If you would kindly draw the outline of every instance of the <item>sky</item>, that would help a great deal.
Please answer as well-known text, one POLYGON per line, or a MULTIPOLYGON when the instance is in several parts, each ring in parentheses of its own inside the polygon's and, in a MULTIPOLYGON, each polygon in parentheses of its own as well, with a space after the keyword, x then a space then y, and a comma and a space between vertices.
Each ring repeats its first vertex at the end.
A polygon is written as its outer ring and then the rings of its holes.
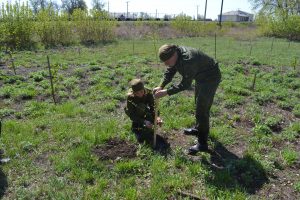
MULTIPOLYGON (((128 12, 142 12, 151 13, 154 17, 157 11, 158 17, 162 17, 166 14, 176 14, 184 13, 190 16, 195 17, 197 16, 197 6, 198 8, 198 14, 204 16, 205 8, 205 0, 104 0, 105 5, 104 9, 107 10, 109 9, 110 12, 127 12, 127 3, 128 5, 128 12)), ((223 12, 233 11, 240 10, 250 13, 254 13, 251 9, 251 4, 246 0, 223 0, 223 12)), ((206 18, 217 19, 218 14, 220 14, 221 4, 222 0, 207 0, 207 7, 206 18)), ((85 0, 88 6, 92 0, 85 0)))
MULTIPOLYGON (((143 12, 147 13, 154 17, 157 13, 158 17, 162 18, 165 14, 172 15, 177 15, 181 13, 184 13, 196 19, 198 9, 198 14, 204 16, 205 6, 205 0, 102 0, 103 3, 105 3, 104 9, 110 12, 116 12, 127 13, 127 8, 129 13, 134 12, 138 13, 143 12)), ((250 13, 255 14, 251 9, 251 4, 246 0, 223 0, 223 12, 233 11, 240 10, 250 13)), ((220 14, 221 4, 222 0, 207 0, 207 7, 206 18, 210 18, 211 20, 217 19, 218 14, 220 14)), ((92 0, 84 0, 90 9, 92 0)), ((5 2, 15 2, 15 0, 0 0, 0 3, 5 2)), ((56 0, 60 5, 62 0, 56 0)), ((20 0, 21 2, 26 0, 20 0)))

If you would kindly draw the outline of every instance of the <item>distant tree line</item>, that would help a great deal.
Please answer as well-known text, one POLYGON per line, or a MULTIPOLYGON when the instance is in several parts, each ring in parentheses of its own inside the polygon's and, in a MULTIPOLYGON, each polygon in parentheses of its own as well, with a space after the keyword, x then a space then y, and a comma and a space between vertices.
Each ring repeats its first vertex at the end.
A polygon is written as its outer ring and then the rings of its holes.
POLYGON ((55 3, 47 0, 30 0, 30 6, 28 2, 20 4, 16 1, 13 5, 9 3, 5 4, 3 3, 0 8, 0 49, 13 50, 34 49, 41 45, 47 48, 62 46, 66 46, 78 43, 89 44, 101 43, 116 40, 113 31, 116 25, 115 21, 111 20, 107 12, 101 10, 103 6, 99 0, 94 0, 94 8, 88 11, 83 0, 63 0, 62 9, 55 3))
MULTIPOLYGON (((61 6, 57 3, 59 2, 48 0, 29 0, 30 6, 32 7, 33 11, 35 14, 39 12, 40 11, 44 10, 50 6, 51 7, 56 11, 58 11, 62 10, 67 12, 70 14, 72 14, 76 8, 77 9, 86 10, 87 8, 86 2, 83 0, 61 0, 61 6)), ((105 5, 105 3, 101 0, 92 0, 92 9, 95 10, 102 11, 105 5)))

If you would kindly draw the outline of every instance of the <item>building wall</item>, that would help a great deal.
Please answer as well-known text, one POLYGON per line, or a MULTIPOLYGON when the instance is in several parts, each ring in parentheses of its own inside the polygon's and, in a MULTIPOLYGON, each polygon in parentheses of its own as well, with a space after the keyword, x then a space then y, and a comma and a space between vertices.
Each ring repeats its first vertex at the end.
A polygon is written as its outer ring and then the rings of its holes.
MULTIPOLYGON (((223 15, 222 17, 222 21, 227 21, 238 22, 253 21, 253 15, 250 15, 246 17, 244 17, 236 15, 223 15)), ((220 15, 218 15, 218 22, 220 19, 220 15)))

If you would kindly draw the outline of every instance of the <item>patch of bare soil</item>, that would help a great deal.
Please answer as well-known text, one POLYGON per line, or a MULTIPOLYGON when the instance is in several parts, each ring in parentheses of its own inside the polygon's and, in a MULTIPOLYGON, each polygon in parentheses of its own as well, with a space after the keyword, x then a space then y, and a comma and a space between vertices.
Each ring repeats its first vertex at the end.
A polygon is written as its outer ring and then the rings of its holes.
POLYGON ((265 185, 255 196, 263 196, 267 198, 268 199, 278 199, 282 200, 289 199, 300 199, 300 193, 295 190, 294 188, 294 184, 300 179, 299 168, 298 169, 288 168, 289 169, 281 170, 277 170, 274 174, 272 178, 270 180, 270 184, 265 185))
POLYGON ((113 139, 108 140, 105 144, 94 147, 92 150, 93 153, 102 160, 114 160, 120 157, 123 158, 132 158, 136 157, 136 154, 137 148, 135 144, 132 144, 126 141, 115 138, 111 138, 113 139))

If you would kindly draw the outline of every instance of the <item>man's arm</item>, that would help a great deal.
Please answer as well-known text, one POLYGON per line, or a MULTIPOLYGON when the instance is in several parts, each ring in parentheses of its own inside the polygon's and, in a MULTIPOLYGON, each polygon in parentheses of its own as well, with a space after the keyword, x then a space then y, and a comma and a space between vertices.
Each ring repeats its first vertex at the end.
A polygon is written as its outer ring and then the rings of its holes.
POLYGON ((176 67, 168 67, 165 73, 164 72, 164 77, 160 85, 161 88, 163 89, 167 84, 171 82, 173 78, 177 71, 176 67))
POLYGON ((183 77, 181 81, 178 85, 174 85, 167 89, 167 93, 168 95, 172 95, 187 89, 191 86, 193 80, 194 79, 190 78, 183 77))

